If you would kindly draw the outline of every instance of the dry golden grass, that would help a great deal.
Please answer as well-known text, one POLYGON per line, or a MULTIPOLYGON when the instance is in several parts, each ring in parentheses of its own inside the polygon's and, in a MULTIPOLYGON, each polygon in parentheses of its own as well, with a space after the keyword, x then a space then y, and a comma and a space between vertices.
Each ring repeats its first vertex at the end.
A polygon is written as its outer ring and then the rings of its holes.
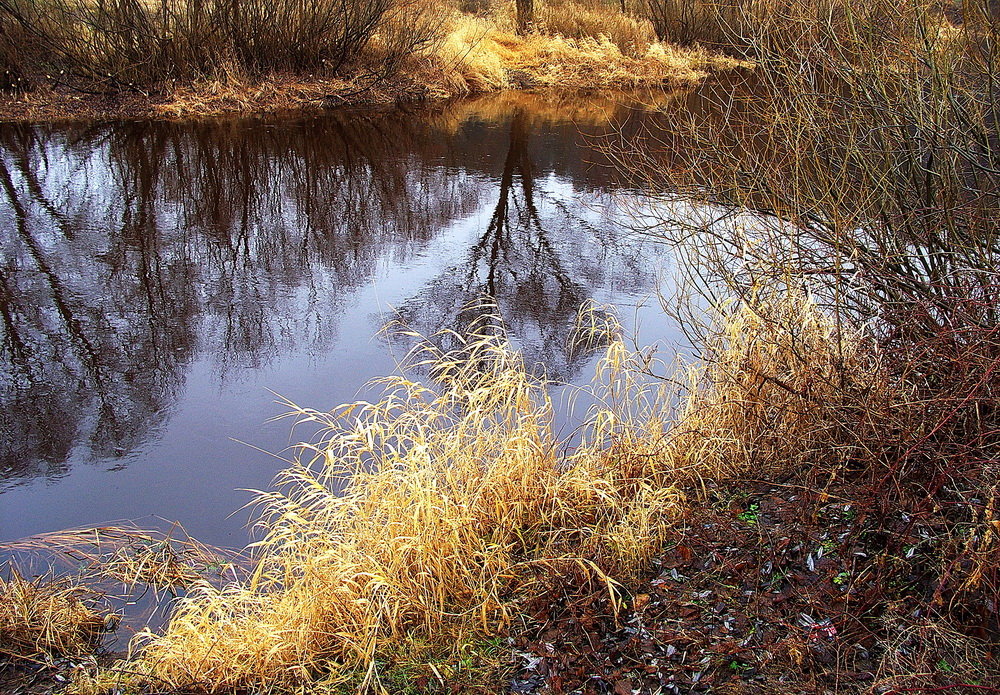
POLYGON ((539 27, 544 33, 578 39, 606 37, 626 55, 632 57, 640 57, 646 54, 650 45, 656 42, 656 35, 652 25, 648 20, 634 17, 611 9, 603 3, 588 3, 571 0, 554 0, 545 3, 539 8, 537 20, 539 27))
POLYGON ((8 580, 0 577, 0 655, 22 660, 39 660, 49 656, 71 656, 87 654, 92 651, 97 641, 106 628, 105 613, 98 609, 99 597, 91 591, 67 581, 37 579, 32 581, 24 579, 17 571, 11 570, 8 580))
POLYGON ((61 567, 74 573, 80 583, 103 586, 110 589, 109 582, 122 585, 128 590, 137 587, 149 588, 154 591, 180 589, 211 577, 235 578, 244 561, 240 553, 207 546, 192 538, 177 525, 167 532, 139 528, 129 523, 113 526, 73 529, 38 535, 17 541, 0 544, 0 550, 17 557, 23 562, 38 557, 46 567, 61 567))
POLYGON ((273 74, 263 79, 244 76, 237 71, 177 85, 150 107, 153 115, 171 117, 289 110, 333 106, 352 103, 385 103, 419 97, 443 98, 531 88, 542 90, 616 90, 691 86, 713 72, 729 70, 746 64, 696 48, 683 48, 657 43, 646 44, 641 54, 624 53, 608 36, 575 38, 537 33, 522 37, 492 19, 455 14, 443 39, 413 55, 397 76, 387 81, 374 81, 363 76, 351 79, 273 74))
POLYGON ((237 112, 241 113, 290 110, 311 106, 321 106, 330 101, 336 101, 338 95, 353 92, 348 81, 333 79, 308 79, 273 76, 265 80, 254 80, 234 75, 200 80, 174 87, 160 103, 153 104, 153 111, 160 116, 177 117, 237 112))
POLYGON ((519 87, 581 89, 632 89, 651 86, 675 86, 696 84, 713 71, 733 69, 744 64, 732 59, 711 54, 699 48, 684 48, 658 43, 647 43, 641 52, 626 52, 606 34, 576 38, 538 33, 521 36, 487 19, 464 15, 455 19, 446 38, 428 59, 425 78, 430 92, 439 96, 446 96, 486 92, 519 87))
POLYGON ((300 462, 280 475, 278 491, 262 495, 261 527, 266 531, 251 579, 219 589, 203 585, 180 601, 164 634, 146 636, 142 650, 126 669, 158 684, 216 692, 242 689, 265 683, 280 688, 351 680, 365 687, 378 687, 381 664, 402 653, 418 659, 422 649, 457 653, 464 645, 502 633, 515 615, 518 598, 531 594, 540 572, 574 563, 615 591, 613 579, 631 576, 650 562, 683 509, 692 482, 760 467, 787 466, 827 439, 823 384, 844 364, 852 374, 860 365, 859 342, 842 339, 820 312, 805 299, 761 303, 793 336, 788 340, 753 340, 745 332, 776 329, 749 307, 729 312, 708 365, 688 372, 692 386, 678 415, 676 390, 647 375, 649 357, 629 352, 604 314, 579 323, 580 345, 609 343, 592 386, 593 407, 572 450, 554 436, 548 385, 529 376, 519 357, 487 321, 453 353, 441 354, 425 345, 410 364, 432 374, 433 387, 400 376, 384 380, 381 400, 348 404, 329 414, 298 408, 295 413, 326 428, 323 441, 304 447, 300 462))
POLYGON ((433 368, 439 390, 399 377, 386 380, 384 397, 376 403, 354 403, 331 414, 300 410, 300 415, 323 424, 329 433, 321 444, 308 449, 313 455, 281 476, 281 491, 264 496, 262 523, 268 534, 259 546, 260 561, 250 582, 220 590, 205 587, 181 601, 165 634, 150 640, 134 669, 146 669, 156 679, 179 685, 197 684, 212 691, 276 682, 291 686, 332 672, 334 677, 359 670, 376 679, 375 660, 412 647, 414 638, 445 646, 499 633, 511 620, 511 592, 523 591, 546 562, 579 562, 600 576, 589 549, 600 547, 626 567, 638 564, 680 506, 680 492, 669 486, 628 480, 601 447, 583 446, 570 458, 560 462, 552 429, 552 411, 544 385, 531 378, 505 341, 484 332, 465 345, 460 355, 424 354, 420 362, 433 368), (344 480, 350 480, 342 495, 335 491, 344 480))
MULTIPOLYGON (((31 74, 30 91, 12 92, 0 102, 0 117, 16 120, 102 115, 174 117, 272 111, 455 96, 523 88, 614 89, 695 84, 712 71, 732 69, 740 63, 696 48, 683 48, 656 42, 651 23, 598 2, 578 0, 539 1, 531 33, 521 36, 515 29, 513 3, 485 3, 481 13, 465 13, 460 6, 414 0, 380 0, 375 3, 321 3, 306 10, 295 2, 254 5, 254 12, 275 20, 254 28, 253 22, 216 27, 189 0, 172 0, 150 6, 115 0, 106 9, 109 15, 78 13, 72 0, 59 0, 49 18, 30 2, 16 3, 27 14, 21 19, 45 40, 33 41, 12 29, 1 51, 10 75, 31 74), (355 13, 349 6, 379 19, 349 40, 336 60, 319 59, 336 44, 326 32, 308 33, 333 12, 355 13), (112 99, 83 98, 48 74, 64 74, 59 66, 42 69, 43 59, 28 59, 39 42, 48 46, 45 61, 59 55, 70 62, 71 83, 106 74, 119 76, 97 86, 112 99), (307 32, 310 44, 290 49, 286 33, 307 32), (251 43, 267 47, 248 53, 242 50, 251 43), (162 35, 175 35, 176 41, 162 42, 162 35)), ((211 7, 227 16, 218 2, 211 7)))
POLYGON ((838 325, 807 300, 791 301, 781 296, 757 295, 747 304, 742 303, 719 324, 723 327, 708 343, 702 374, 696 376, 685 409, 671 442, 677 467, 715 478, 750 474, 779 475, 822 461, 824 470, 832 470, 856 452, 843 431, 845 412, 864 402, 859 394, 887 392, 890 388, 860 334, 838 325))

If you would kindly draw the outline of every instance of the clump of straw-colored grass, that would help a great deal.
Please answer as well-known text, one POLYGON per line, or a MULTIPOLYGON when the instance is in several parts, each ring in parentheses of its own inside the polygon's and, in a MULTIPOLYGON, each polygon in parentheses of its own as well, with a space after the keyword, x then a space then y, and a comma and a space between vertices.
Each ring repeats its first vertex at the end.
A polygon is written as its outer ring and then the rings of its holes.
POLYGON ((425 78, 431 91, 445 95, 489 92, 512 88, 621 89, 668 85, 688 85, 697 83, 714 70, 732 69, 741 64, 732 59, 712 54, 698 48, 683 48, 655 42, 629 44, 625 49, 607 34, 568 36, 540 33, 521 35, 490 20, 470 15, 455 17, 445 38, 428 57, 431 64, 438 66, 438 76, 425 78))
POLYGON ((437 645, 456 644, 501 632, 511 620, 512 601, 548 563, 575 563, 603 577, 591 558, 598 547, 624 567, 638 565, 682 506, 677 488, 626 479, 633 473, 605 455, 601 436, 562 459, 552 428, 553 414, 545 384, 528 375, 518 354, 483 325, 482 333, 461 341, 461 350, 443 355, 425 347, 419 364, 432 369, 436 386, 426 386, 402 376, 384 380, 385 392, 378 402, 349 404, 330 414, 299 410, 300 414, 323 425, 329 434, 299 464, 281 474, 280 491, 264 496, 261 523, 268 533, 258 547, 260 561, 250 582, 220 590, 203 587, 180 602, 166 632, 147 643, 137 667, 168 683, 217 691, 265 682, 292 685, 330 674, 365 671, 418 638, 437 645))
POLYGON ((90 653, 106 628, 105 613, 98 609, 99 597, 92 592, 67 580, 25 579, 16 570, 11 570, 7 579, 0 577, 0 656, 26 660, 37 660, 52 656, 75 656, 90 653))
POLYGON ((580 344, 608 345, 590 395, 595 403, 572 450, 555 437, 547 383, 531 376, 491 319, 484 319, 470 337, 452 335, 456 349, 444 354, 425 343, 413 365, 433 376, 433 386, 399 376, 385 380, 381 400, 347 405, 329 414, 297 408, 297 414, 326 428, 322 442, 304 448, 299 463, 282 473, 278 491, 264 495, 257 565, 250 580, 221 589, 203 586, 180 601, 165 633, 149 639, 130 669, 162 684, 215 692, 250 688, 262 683, 291 688, 308 682, 362 679, 365 686, 377 686, 380 665, 421 645, 445 651, 503 632, 514 616, 518 598, 531 592, 540 574, 569 562, 615 590, 612 577, 632 577, 654 557, 684 508, 684 488, 699 478, 729 474, 751 465, 783 465, 782 456, 796 461, 801 443, 778 443, 779 436, 825 437, 822 405, 823 385, 841 365, 853 370, 857 341, 841 341, 833 327, 809 301, 791 299, 770 308, 797 338, 759 342, 744 331, 761 331, 763 318, 746 307, 728 315, 708 366, 691 372, 693 383, 677 423, 677 391, 649 375, 650 359, 628 350, 604 314, 578 322, 580 344))
POLYGON ((72 529, 42 534, 15 541, 0 544, 0 550, 22 560, 40 561, 49 567, 61 567, 74 573, 80 584, 93 585, 121 584, 127 589, 142 587, 146 590, 180 590, 199 581, 235 576, 243 560, 239 553, 208 546, 192 538, 178 525, 174 524, 169 531, 139 528, 130 522, 111 526, 72 529))
POLYGON ((538 24, 544 29, 545 33, 579 39, 605 36, 615 44, 626 55, 637 57, 644 55, 651 44, 656 43, 656 34, 652 24, 648 19, 640 18, 613 9, 602 3, 588 3, 571 0, 558 0, 544 3, 538 10, 538 24))
POLYGON ((671 441, 676 468, 716 479, 758 473, 762 476, 782 475, 820 462, 822 470, 831 470, 857 453, 858 434, 866 428, 863 411, 873 395, 891 391, 869 345, 861 332, 839 323, 804 296, 793 300, 780 294, 757 294, 751 301, 739 304, 718 323, 720 330, 708 340, 702 365, 690 373, 692 387, 671 441))

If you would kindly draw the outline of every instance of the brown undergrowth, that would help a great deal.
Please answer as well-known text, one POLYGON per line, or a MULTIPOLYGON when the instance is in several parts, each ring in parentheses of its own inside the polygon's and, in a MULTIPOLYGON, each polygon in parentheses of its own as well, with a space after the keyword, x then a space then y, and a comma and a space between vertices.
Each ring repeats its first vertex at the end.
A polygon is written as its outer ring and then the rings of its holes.
MULTIPOLYGON (((555 692, 892 693, 956 690, 997 692, 1000 686, 993 663, 1000 644, 997 561, 997 377, 1000 352, 996 330, 983 320, 992 302, 974 294, 934 308, 967 318, 930 336, 920 331, 844 343, 841 330, 825 331, 819 341, 802 340, 803 317, 756 303, 738 332, 716 336, 716 348, 706 354, 721 400, 709 400, 673 426, 682 448, 709 465, 693 499, 666 539, 665 552, 652 559, 643 581, 630 583, 627 607, 612 609, 605 595, 571 573, 551 578, 549 590, 526 604, 532 622, 516 639, 523 665, 512 685, 523 692, 546 687, 555 692), (760 359, 755 344, 777 349, 784 359, 760 359)), ((926 325, 926 316, 892 317, 913 327, 926 325)))
POLYGON ((76 583, 44 578, 32 580, 23 578, 18 572, 12 570, 5 579, 0 576, 0 656, 24 660, 33 660, 54 656, 77 656, 90 653, 96 646, 107 626, 106 621, 107 611, 102 607, 101 595, 76 583))

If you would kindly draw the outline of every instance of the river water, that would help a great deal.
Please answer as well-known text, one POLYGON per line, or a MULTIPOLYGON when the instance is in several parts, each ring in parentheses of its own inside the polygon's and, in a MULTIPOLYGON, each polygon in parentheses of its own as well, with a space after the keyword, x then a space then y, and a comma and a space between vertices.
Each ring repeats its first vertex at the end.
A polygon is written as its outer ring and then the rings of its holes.
POLYGON ((398 316, 423 334, 460 327, 460 309, 482 295, 494 296, 514 341, 535 370, 563 383, 588 382, 594 359, 568 351, 566 338, 579 307, 590 301, 615 305, 627 329, 669 351, 680 335, 658 306, 655 291, 670 284, 670 252, 634 233, 636 210, 601 142, 636 133, 642 112, 615 100, 507 95, 413 111, 339 111, 319 115, 194 121, 0 126, 0 542, 62 529, 131 520, 142 526, 179 522, 192 536, 216 546, 242 546, 247 540, 249 490, 267 488, 293 444, 310 433, 293 429, 277 396, 321 411, 358 398, 369 379, 392 373, 409 345, 376 335, 386 320, 398 316))

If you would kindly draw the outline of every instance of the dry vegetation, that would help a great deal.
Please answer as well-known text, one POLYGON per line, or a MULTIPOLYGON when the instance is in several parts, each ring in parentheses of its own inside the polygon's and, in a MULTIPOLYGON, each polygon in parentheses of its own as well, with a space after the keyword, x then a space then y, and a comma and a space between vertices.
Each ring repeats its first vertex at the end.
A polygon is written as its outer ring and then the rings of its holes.
POLYGON ((715 70, 729 69, 738 63, 695 48, 682 49, 657 42, 649 20, 599 2, 539 2, 530 28, 520 32, 513 5, 497 3, 475 14, 447 4, 408 0, 340 2, 188 0, 146 3, 135 0, 100 0, 96 2, 9 0, 0 4, 0 62, 8 116, 40 120, 52 116, 108 112, 136 115, 190 115, 443 97, 518 88, 600 89, 693 84, 715 70))
POLYGON ((27 580, 15 571, 11 571, 6 579, 0 577, 0 656, 17 659, 36 660, 51 656, 79 656, 92 652, 106 628, 106 611, 102 608, 99 594, 71 582, 48 579, 27 580))
MULTIPOLYGON (((499 337, 484 331, 453 354, 422 353, 417 361, 433 370, 439 389, 400 377, 388 380, 380 402, 350 404, 331 414, 300 410, 302 416, 322 423, 330 433, 324 441, 306 449, 302 463, 281 475, 280 491, 263 497, 262 527, 266 530, 254 576, 248 583, 193 593, 178 606, 164 635, 151 637, 131 670, 148 673, 153 681, 217 692, 274 682, 289 687, 319 681, 361 680, 373 688, 384 675, 377 665, 407 653, 426 660, 432 654, 456 654, 471 643, 502 634, 514 618, 514 600, 536 584, 538 576, 570 563, 602 578, 601 558, 624 571, 640 568, 681 506, 681 493, 661 477, 671 465, 662 455, 608 457, 604 447, 613 430, 648 449, 649 435, 662 429, 661 412, 595 415, 592 431, 572 456, 561 458, 552 429, 552 410, 544 385, 528 376, 518 355, 499 337)), ((618 371, 625 356, 619 344, 605 365, 612 380, 602 393, 637 407, 618 371)))
MULTIPOLYGON (((851 683, 862 647, 873 678, 885 686, 941 685, 940 675, 973 674, 984 688, 994 680, 981 666, 992 645, 983 633, 995 619, 975 608, 996 592, 996 471, 992 468, 994 389, 990 377, 995 335, 942 335, 938 344, 887 343, 821 309, 800 291, 772 289, 720 310, 700 363, 671 370, 668 382, 652 375, 663 367, 627 349, 606 313, 582 315, 576 338, 580 345, 605 345, 592 388, 595 403, 573 442, 556 439, 547 384, 530 376, 490 317, 446 355, 427 345, 417 350, 404 375, 384 380, 381 400, 348 404, 329 414, 295 407, 298 416, 324 425, 325 438, 303 448, 299 463, 281 474, 277 491, 261 495, 260 526, 264 532, 249 579, 217 587, 202 585, 179 602, 164 633, 144 637, 133 659, 79 687, 92 693, 116 684, 218 693, 251 689, 405 689, 429 672, 443 683, 462 680, 449 666, 474 657, 497 667, 496 647, 507 634, 531 634, 534 610, 598 593, 622 619, 650 603, 638 591, 665 556, 688 544, 712 542, 707 557, 743 550, 761 562, 775 551, 756 535, 708 536, 720 519, 758 524, 757 504, 732 512, 715 501, 774 483, 799 492, 784 503, 790 526, 774 523, 772 533, 833 533, 827 555, 784 558, 810 567, 791 578, 759 568, 764 599, 779 585, 799 594, 775 624, 798 618, 803 609, 836 616, 808 629, 841 629, 840 657, 817 664, 812 652, 824 646, 814 634, 788 623, 791 638, 741 652, 739 664, 757 663, 781 673, 851 683), (421 385, 405 374, 422 371, 433 380, 421 385), (828 606, 821 604, 824 586, 838 598, 828 606)), ((738 582, 746 560, 710 591, 738 582)), ((543 641, 556 640, 549 620, 543 641)), ((660 670, 684 665, 668 658, 660 670)))
MULTIPOLYGON (((750 548, 704 532, 729 514, 728 505, 699 514, 721 496, 795 489, 767 513, 798 520, 799 529, 776 523, 787 545, 767 545, 754 577, 784 569, 751 595, 782 595, 757 613, 788 632, 725 666, 735 673, 757 662, 779 683, 793 673, 811 685, 861 692, 998 687, 983 661, 997 646, 997 369, 1000 359, 995 300, 996 151, 994 19, 971 6, 956 18, 939 7, 797 3, 709 7, 714 14, 679 24, 762 65, 752 100, 722 104, 711 118, 665 118, 668 127, 624 160, 649 187, 712 201, 712 222, 665 217, 663 228, 685 237, 701 278, 715 272, 716 286, 741 299, 722 311, 680 393, 647 378, 651 364, 613 339, 600 369, 595 408, 575 446, 554 439, 545 385, 529 378, 502 338, 485 329, 457 354, 422 354, 438 386, 391 379, 381 402, 349 405, 332 415, 302 411, 328 428, 329 438, 307 449, 301 465, 285 473, 281 491, 266 497, 258 569, 250 582, 194 595, 182 603, 165 634, 151 637, 129 668, 154 682, 217 692, 273 682, 288 688, 345 682, 379 688, 398 661, 443 663, 514 628, 526 605, 555 591, 566 601, 596 581, 615 608, 663 553, 697 540, 709 557, 750 548), (784 613, 781 604, 832 616, 826 621, 784 613), (719 211, 730 210, 739 224, 720 225, 719 211), (840 502, 836 518, 827 517, 831 498, 840 502), (560 575, 575 579, 553 589, 560 575)), ((743 580, 757 547, 721 576, 697 567, 727 586, 743 580)), ((759 510, 748 505, 738 518, 757 525, 759 510)), ((694 566, 690 550, 672 568, 694 566)), ((705 670, 686 676, 693 687, 705 670)))
POLYGON ((648 375, 649 359, 630 353, 606 322, 583 334, 594 344, 611 335, 593 387, 597 403, 572 450, 554 437, 548 385, 531 377, 490 320, 451 354, 422 347, 411 366, 430 370, 437 387, 400 376, 385 381, 385 394, 378 402, 349 404, 330 414, 298 409, 299 416, 322 423, 328 433, 322 441, 304 448, 300 464, 282 473, 278 492, 263 495, 260 522, 265 531, 251 579, 219 589, 206 586, 182 599, 163 635, 148 635, 136 659, 124 666, 132 682, 215 692, 250 689, 265 683, 284 689, 331 686, 345 682, 361 688, 387 687, 387 675, 403 658, 414 663, 448 663, 518 624, 519 603, 545 591, 547 578, 573 569, 582 582, 597 581, 613 599, 646 570, 692 502, 701 502, 707 481, 794 474, 823 462, 822 473, 830 475, 858 455, 876 421, 906 398, 883 374, 862 336, 844 332, 805 298, 773 296, 726 312, 711 346, 711 360, 682 372, 689 381, 679 410, 674 407, 677 390, 648 375), (888 410, 871 413, 854 408, 857 395, 883 399, 888 410))
POLYGON ((525 87, 534 88, 607 89, 689 85, 697 83, 714 71, 731 69, 741 64, 736 60, 712 55, 698 48, 679 48, 670 44, 648 43, 638 48, 627 39, 623 46, 606 34, 572 37, 534 33, 523 36, 495 25, 492 21, 465 16, 458 20, 434 56, 430 57, 428 68, 438 74, 425 80, 432 92, 441 95, 459 95, 525 87))
MULTIPOLYGON (((121 686, 220 692, 262 689, 430 689, 419 677, 396 680, 400 667, 427 666, 443 690, 449 683, 439 668, 545 623, 536 643, 552 667, 584 652, 544 653, 567 625, 607 623, 607 635, 642 616, 655 590, 687 598, 620 642, 654 650, 658 671, 641 682, 694 688, 725 671, 734 692, 846 692, 987 691, 1000 689, 991 660, 1000 646, 998 561, 1000 330, 997 323, 998 122, 995 110, 997 24, 988 7, 792 1, 745 4, 649 3, 660 38, 708 42, 760 63, 752 98, 686 119, 668 107, 661 132, 623 151, 623 162, 649 190, 704 200, 711 219, 664 216, 660 231, 686 251, 699 276, 731 299, 719 304, 696 365, 667 371, 627 349, 612 325, 581 329, 584 344, 606 345, 581 433, 570 442, 556 438, 548 385, 532 377, 489 319, 448 354, 421 347, 402 376, 385 380, 383 398, 325 413, 295 409, 327 431, 261 500, 261 540, 249 577, 223 586, 199 585, 180 602, 164 633, 146 636, 129 662, 79 687, 96 691, 121 686), (707 628, 693 616, 724 609, 694 603, 725 588, 741 615, 707 628), (555 621, 552 605, 575 607, 599 585, 605 613, 555 621), (706 659, 688 663, 675 646, 699 641, 706 659), (740 681, 751 670, 772 679, 740 681)), ((589 69, 579 54, 612 56, 609 69, 629 70, 649 38, 625 20, 609 38, 518 36, 510 23, 463 14, 436 50, 455 66, 448 91, 501 89, 515 80, 571 84, 589 69), (563 72, 554 78, 548 52, 560 51, 563 72)), ((572 35, 592 11, 567 2, 540 14, 539 21, 572 35)), ((635 675, 612 670, 615 691, 632 693, 635 675)), ((586 687, 590 665, 577 682, 549 680, 551 689, 586 687)))
MULTIPOLYGON (((94 655, 106 637, 120 623, 122 606, 134 605, 148 595, 157 604, 159 596, 174 595, 197 583, 221 584, 239 577, 243 563, 241 554, 208 547, 188 537, 177 526, 166 533, 127 525, 60 531, 0 544, 4 562, 0 563, 0 676, 8 676, 7 665, 15 670, 25 664, 53 666, 58 658, 76 658, 94 655), (25 579, 39 566, 43 573, 32 579, 25 579)), ((0 686, 22 687, 15 674, 10 680, 0 678, 0 686)))

